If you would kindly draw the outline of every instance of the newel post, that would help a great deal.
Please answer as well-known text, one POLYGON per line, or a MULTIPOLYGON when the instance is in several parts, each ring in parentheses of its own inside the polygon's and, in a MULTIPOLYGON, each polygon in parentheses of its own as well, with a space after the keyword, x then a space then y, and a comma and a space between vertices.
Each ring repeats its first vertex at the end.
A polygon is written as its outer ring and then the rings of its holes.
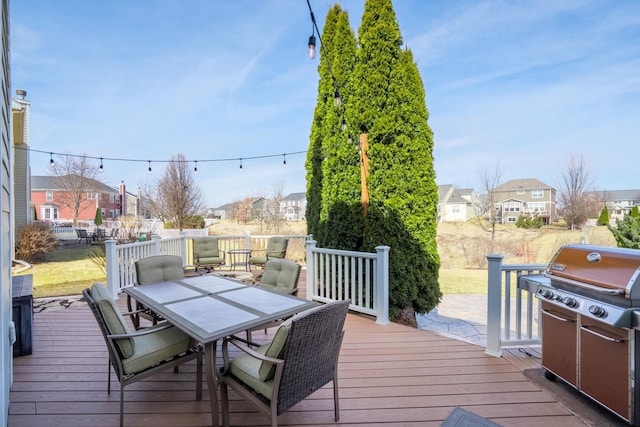
POLYGON ((160 246, 160 236, 156 234, 152 234, 151 237, 152 246, 151 247, 151 255, 154 256, 161 255, 160 246))
POLYGON ((503 255, 497 254, 487 254, 488 266, 488 286, 487 309, 487 340, 485 352, 486 354, 498 357, 501 357, 501 322, 502 300, 502 265, 503 255))
POLYGON ((389 324, 389 257, 390 247, 385 245, 376 247, 376 277, 375 298, 376 324, 385 325, 389 324))
POLYGON ((119 297, 120 286, 119 281, 118 259, 116 249, 116 240, 106 240, 105 243, 106 278, 107 288, 115 300, 119 297))
POLYGON ((315 261, 313 251, 316 247, 317 242, 314 240, 307 240, 306 243, 306 297, 308 300, 312 300, 314 295, 314 280, 317 275, 315 265, 315 261))
POLYGON ((180 239, 180 255, 183 261, 183 267, 185 267, 190 264, 188 258, 188 247, 189 239, 188 241, 186 230, 185 232, 184 230, 180 232, 181 241, 180 239))

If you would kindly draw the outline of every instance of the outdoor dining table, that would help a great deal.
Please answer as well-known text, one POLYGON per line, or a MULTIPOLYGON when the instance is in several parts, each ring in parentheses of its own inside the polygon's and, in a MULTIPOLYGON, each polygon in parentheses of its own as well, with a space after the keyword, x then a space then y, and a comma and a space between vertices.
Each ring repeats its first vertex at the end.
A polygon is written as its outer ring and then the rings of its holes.
POLYGON ((123 291, 204 345, 205 351, 205 369, 211 404, 213 426, 219 426, 219 414, 217 392, 216 344, 219 339, 289 316, 316 306, 318 303, 244 283, 216 275, 212 274, 186 278, 179 280, 146 285, 125 287, 123 291))

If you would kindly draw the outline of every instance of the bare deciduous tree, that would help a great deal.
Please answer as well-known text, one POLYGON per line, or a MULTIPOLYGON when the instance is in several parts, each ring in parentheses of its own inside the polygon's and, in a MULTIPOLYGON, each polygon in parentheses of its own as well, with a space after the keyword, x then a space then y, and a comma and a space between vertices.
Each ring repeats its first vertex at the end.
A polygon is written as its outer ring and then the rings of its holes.
POLYGON ((490 232, 491 236, 489 252, 493 252, 496 229, 501 217, 501 212, 500 208, 496 206, 498 202, 496 190, 502 178, 502 169, 497 162, 493 170, 487 168, 480 173, 480 178, 483 194, 479 197, 475 207, 479 225, 486 231, 490 232))
POLYGON ((56 185, 60 191, 57 194, 55 200, 62 205, 71 208, 73 212, 73 225, 76 227, 78 219, 80 213, 91 208, 95 210, 96 204, 87 203, 87 193, 97 193, 95 177, 96 178, 98 172, 98 168, 96 164, 86 157, 86 155, 78 156, 65 155, 58 161, 52 169, 52 174, 56 179, 56 185))
POLYGON ((176 228, 182 230, 185 225, 185 219, 189 216, 202 213, 204 209, 204 204, 201 191, 195 181, 193 174, 189 168, 188 162, 183 154, 177 154, 171 158, 165 171, 163 176, 157 181, 155 188, 149 193, 150 198, 154 203, 154 207, 157 217, 164 221, 174 221, 176 228))
POLYGON ((559 187, 558 196, 559 209, 569 228, 573 230, 582 226, 589 217, 590 212, 593 210, 592 201, 587 192, 590 191, 593 185, 593 179, 582 155, 578 156, 571 155, 567 161, 566 168, 561 177, 562 182, 559 187))
POLYGON ((269 233, 279 234, 286 223, 286 218, 280 208, 281 203, 284 198, 284 183, 277 183, 272 186, 271 193, 264 198, 265 202, 263 208, 260 213, 260 232, 271 234, 269 233))

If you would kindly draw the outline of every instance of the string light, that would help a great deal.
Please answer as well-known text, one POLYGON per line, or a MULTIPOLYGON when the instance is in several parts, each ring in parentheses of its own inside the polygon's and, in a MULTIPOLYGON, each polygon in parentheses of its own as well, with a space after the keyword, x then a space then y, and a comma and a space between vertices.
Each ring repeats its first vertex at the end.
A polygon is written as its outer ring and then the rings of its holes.
POLYGON ((198 163, 197 160, 193 163, 195 163, 194 170, 194 175, 197 175, 198 171, 197 164, 198 163))
POLYGON ((343 116, 342 120, 342 124, 341 127, 342 131, 346 131, 347 129, 347 123, 345 118, 343 116))
POLYGON ((283 154, 283 167, 287 168, 286 167, 287 163, 286 162, 286 154, 283 154))
POLYGON ((242 162, 242 158, 239 159, 240 161, 239 169, 242 171, 243 167, 242 162))
POLYGON ((304 154, 308 151, 305 150, 285 153, 251 156, 247 156, 230 158, 202 159, 195 160, 191 159, 179 160, 171 160, 155 159, 149 160, 130 158, 115 158, 94 156, 83 154, 79 154, 55 152, 51 152, 42 150, 34 149, 30 147, 18 146, 13 145, 13 148, 17 150, 22 150, 34 153, 43 153, 50 154, 50 165, 54 167, 55 163, 52 155, 99 160, 102 165, 104 161, 121 162, 146 162, 150 164, 151 162, 160 163, 172 163, 177 162, 181 163, 200 162, 233 162, 243 160, 249 160, 264 159, 278 157, 285 155, 295 155, 304 154))
POLYGON ((99 172, 102 173, 104 168, 103 167, 103 160, 101 157, 100 160, 99 172))
POLYGON ((149 167, 148 165, 148 174, 151 175, 152 173, 151 162, 149 159, 148 163, 149 167))

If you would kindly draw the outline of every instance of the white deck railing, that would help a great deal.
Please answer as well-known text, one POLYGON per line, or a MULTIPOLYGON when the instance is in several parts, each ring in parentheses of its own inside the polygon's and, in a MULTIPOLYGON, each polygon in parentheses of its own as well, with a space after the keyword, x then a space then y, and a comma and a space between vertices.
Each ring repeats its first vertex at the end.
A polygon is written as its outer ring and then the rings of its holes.
POLYGON ((487 314, 487 341, 485 354, 500 357, 503 348, 511 346, 524 345, 539 345, 541 341, 540 305, 535 296, 536 289, 519 288, 518 284, 520 276, 528 274, 540 274, 546 269, 547 264, 502 264, 503 256, 496 254, 487 254, 488 264, 488 291, 487 314))
MULTIPOLYGON (((326 301, 351 299, 351 310, 375 316, 378 324, 389 324, 389 246, 376 246, 376 253, 370 253, 317 248, 314 240, 306 240, 306 236, 285 236, 290 239, 286 257, 302 264, 306 260, 307 274, 306 278, 307 299, 326 301)), ((133 285, 136 279, 134 265, 137 260, 154 255, 177 255, 182 257, 184 267, 193 265, 191 245, 193 239, 183 234, 179 237, 161 239, 154 235, 150 241, 129 243, 118 245, 115 240, 105 240, 105 248, 107 279, 107 287, 116 298, 123 287, 133 285)), ((248 234, 244 236, 217 236, 220 248, 227 253, 231 249, 242 248, 263 249, 270 236, 252 236, 248 234)))
POLYGON ((359 312, 375 316, 378 324, 388 324, 389 296, 389 246, 376 246, 376 253, 369 253, 320 248, 316 247, 316 242, 309 239, 306 243, 307 257, 306 298, 326 302, 336 300, 351 300, 350 309, 359 312))

